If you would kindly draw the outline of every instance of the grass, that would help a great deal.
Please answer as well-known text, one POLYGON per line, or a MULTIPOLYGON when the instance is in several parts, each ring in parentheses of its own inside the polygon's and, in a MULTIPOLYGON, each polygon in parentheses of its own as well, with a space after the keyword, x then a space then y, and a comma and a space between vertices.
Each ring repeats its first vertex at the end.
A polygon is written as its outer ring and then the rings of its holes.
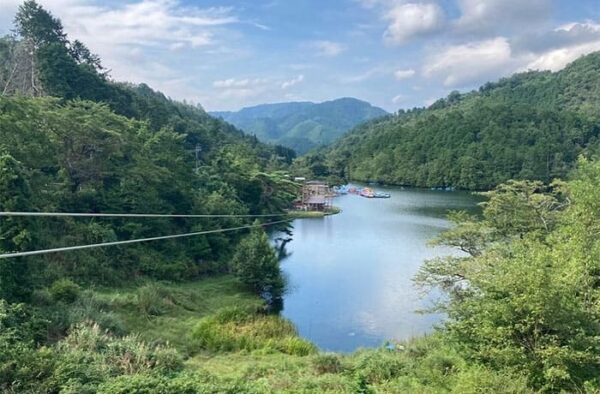
POLYGON ((407 392, 426 393, 450 392, 463 393, 497 392, 501 393, 528 392, 521 375, 492 370, 473 364, 469 364, 458 351, 442 341, 438 335, 416 339, 390 348, 366 349, 350 354, 321 353, 309 342, 299 337, 293 325, 281 317, 264 314, 262 301, 242 288, 235 278, 226 275, 183 284, 147 282, 120 289, 104 289, 92 291, 94 302, 122 320, 125 331, 153 346, 168 343, 180 352, 184 359, 184 371, 211 382, 236 382, 253 388, 256 393, 403 393, 407 392))
POLYGON ((142 340, 152 343, 169 343, 186 355, 190 354, 191 334, 194 328, 202 318, 212 315, 225 308, 234 307, 258 308, 263 304, 258 298, 246 292, 235 278, 228 276, 221 276, 188 283, 171 284, 167 283, 149 282, 140 286, 134 286, 126 288, 100 290, 96 293, 96 297, 101 300, 122 320, 127 331, 139 333, 142 340))
POLYGON ((303 356, 316 353, 316 347, 309 342, 298 337, 296 330, 292 323, 276 315, 265 315, 248 308, 233 307, 220 310, 215 314, 201 320, 194 329, 192 335, 194 344, 200 349, 216 352, 223 351, 260 351, 266 353, 279 352, 292 355, 303 356))
POLYGON ((258 382, 276 392, 342 393, 356 393, 355 385, 351 374, 322 374, 317 371, 315 364, 319 356, 315 355, 301 357, 279 353, 267 354, 241 352, 228 354, 208 355, 199 355, 185 362, 188 368, 210 375, 224 377, 237 380, 258 382))
POLYGON ((297 210, 289 211, 288 214, 291 218, 297 219, 304 218, 323 218, 323 217, 337 214, 341 212, 341 208, 334 206, 332 206, 329 210, 325 211, 307 211, 297 210))

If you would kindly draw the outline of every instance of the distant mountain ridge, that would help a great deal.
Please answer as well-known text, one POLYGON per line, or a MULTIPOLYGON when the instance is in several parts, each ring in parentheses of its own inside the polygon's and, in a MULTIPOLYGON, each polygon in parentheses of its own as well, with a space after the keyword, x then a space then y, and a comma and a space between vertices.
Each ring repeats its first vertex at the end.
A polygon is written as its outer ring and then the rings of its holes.
POLYGON ((342 98, 321 103, 305 102, 295 102, 267 104, 244 108, 239 111, 232 111, 210 112, 213 116, 219 117, 241 129, 249 134, 253 134, 263 141, 283 145, 291 148, 302 154, 313 148, 329 144, 357 125, 369 120, 389 114, 385 110, 371 105, 370 103, 353 98, 342 98))

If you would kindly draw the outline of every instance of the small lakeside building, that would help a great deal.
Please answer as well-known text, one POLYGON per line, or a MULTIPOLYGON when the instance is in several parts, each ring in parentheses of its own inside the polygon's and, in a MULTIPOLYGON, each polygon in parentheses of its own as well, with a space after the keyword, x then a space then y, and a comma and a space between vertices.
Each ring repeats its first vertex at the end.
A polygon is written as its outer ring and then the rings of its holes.
POLYGON ((329 186, 326 182, 318 181, 307 181, 303 178, 296 178, 299 182, 301 179, 303 183, 302 185, 300 198, 296 201, 296 209, 307 211, 326 211, 330 209, 332 205, 332 200, 333 194, 329 186))

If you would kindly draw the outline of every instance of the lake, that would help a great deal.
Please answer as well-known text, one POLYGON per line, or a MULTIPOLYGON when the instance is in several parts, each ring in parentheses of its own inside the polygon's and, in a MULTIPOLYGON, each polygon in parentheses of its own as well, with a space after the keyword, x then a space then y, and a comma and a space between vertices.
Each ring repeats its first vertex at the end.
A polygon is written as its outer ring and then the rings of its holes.
POLYGON ((341 214, 317 219, 298 219, 293 222, 293 239, 286 248, 290 255, 281 262, 288 279, 290 288, 284 299, 283 316, 294 322, 300 334, 324 350, 348 352, 361 347, 374 347, 382 345, 386 340, 403 340, 429 332, 443 316, 415 313, 431 304, 431 298, 420 298, 411 280, 425 259, 454 252, 446 248, 432 248, 426 243, 451 225, 444 217, 450 209, 474 210, 480 199, 468 193, 377 187, 376 191, 387 191, 393 196, 389 199, 368 199, 353 194, 334 198, 334 204, 343 210, 341 214))

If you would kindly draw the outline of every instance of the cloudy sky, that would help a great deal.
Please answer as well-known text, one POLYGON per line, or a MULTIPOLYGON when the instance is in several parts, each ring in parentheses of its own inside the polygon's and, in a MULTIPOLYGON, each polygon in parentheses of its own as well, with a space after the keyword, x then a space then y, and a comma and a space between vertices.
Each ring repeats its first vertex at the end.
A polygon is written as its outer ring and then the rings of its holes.
MULTIPOLYGON (((38 0, 42 5, 61 19, 70 38, 81 40, 101 56, 113 79, 146 83, 172 97, 202 104, 207 110, 230 110, 260 103, 303 100, 320 101, 346 96, 361 98, 390 111, 428 104, 454 90, 469 90, 485 82, 528 69, 559 69, 583 54, 600 50, 600 0, 142 0, 38 0)), ((0 0, 0 34, 9 33, 13 16, 20 2, 16 0, 0 0)))

